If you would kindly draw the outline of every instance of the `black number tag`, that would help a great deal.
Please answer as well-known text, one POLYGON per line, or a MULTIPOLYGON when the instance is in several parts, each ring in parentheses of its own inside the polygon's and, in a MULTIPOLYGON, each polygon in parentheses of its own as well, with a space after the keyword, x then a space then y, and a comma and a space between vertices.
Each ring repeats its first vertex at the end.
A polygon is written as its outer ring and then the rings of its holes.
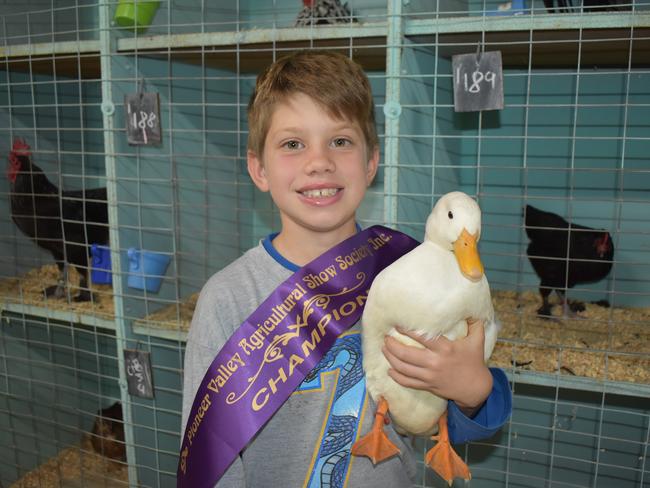
POLYGON ((161 135, 159 101, 158 93, 147 93, 141 92, 139 93, 125 95, 124 100, 128 143, 132 145, 159 145, 161 142, 161 135))
POLYGON ((153 392, 152 375, 150 359, 150 353, 145 351, 138 350, 124 349, 124 356, 127 382, 128 384, 128 391, 130 395, 146 398, 154 398, 153 392))
POLYGON ((452 64, 454 88, 454 108, 456 112, 470 112, 486 110, 500 110, 504 108, 503 85, 502 60, 500 51, 477 54, 452 55, 452 64))

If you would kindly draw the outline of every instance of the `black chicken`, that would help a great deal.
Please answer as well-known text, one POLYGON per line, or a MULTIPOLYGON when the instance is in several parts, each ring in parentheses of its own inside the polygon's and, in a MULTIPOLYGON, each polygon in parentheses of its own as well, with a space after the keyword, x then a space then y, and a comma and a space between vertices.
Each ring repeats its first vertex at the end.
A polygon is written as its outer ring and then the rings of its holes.
POLYGON ((50 286, 45 291, 45 295, 60 298, 65 297, 65 286, 67 282, 67 263, 74 265, 80 276, 80 292, 74 301, 87 301, 91 299, 91 293, 88 287, 88 268, 90 243, 107 245, 109 240, 107 197, 106 188, 100 188, 69 191, 62 191, 49 180, 40 168, 31 162, 30 147, 22 139, 16 139, 9 155, 9 166, 6 174, 10 184, 11 217, 17 227, 40 247, 50 252, 55 260, 60 273, 57 285, 50 286))
POLYGON ((122 406, 120 402, 116 402, 109 407, 100 410, 96 416, 92 431, 91 443, 95 451, 105 456, 118 461, 126 461, 125 451, 124 432, 122 406))
POLYGON ((582 302, 566 300, 566 290, 578 284, 598 282, 606 277, 612 268, 614 251, 613 243, 609 232, 575 224, 571 224, 558 215, 540 210, 528 204, 525 208, 525 228, 530 241, 527 250, 527 254, 534 270, 541 279, 540 292, 543 302, 537 313, 543 316, 551 316, 551 307, 548 296, 554 290, 561 299, 566 313, 567 306, 572 312, 585 311, 585 306, 582 302))

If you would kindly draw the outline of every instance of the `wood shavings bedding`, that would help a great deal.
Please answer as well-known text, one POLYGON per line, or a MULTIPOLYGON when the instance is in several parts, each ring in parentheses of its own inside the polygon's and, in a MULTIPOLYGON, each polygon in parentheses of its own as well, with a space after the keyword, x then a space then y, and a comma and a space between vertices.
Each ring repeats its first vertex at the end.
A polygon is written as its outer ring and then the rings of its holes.
POLYGON ((89 438, 84 436, 80 446, 72 446, 61 450, 58 454, 24 475, 10 486, 10 488, 55 488, 90 487, 115 488, 128 486, 128 469, 126 464, 107 458, 93 451, 89 438))
MULTIPOLYGON (((56 264, 49 264, 33 269, 19 277, 7 278, 0 280, 0 297, 4 302, 31 305, 57 310, 88 314, 111 320, 114 319, 113 289, 111 285, 104 285, 90 284, 93 295, 93 301, 77 302, 65 299, 49 298, 44 297, 44 289, 57 283, 59 272, 56 264)), ((79 275, 73 267, 69 267, 69 281, 71 285, 68 289, 70 296, 74 297, 78 292, 79 275)))
MULTIPOLYGON (((494 291, 492 295, 497 316, 503 325, 496 347, 489 364, 507 369, 517 368, 529 371, 561 374, 605 380, 650 384, 650 308, 609 308, 587 303, 586 310, 575 317, 555 317, 547 320, 538 316, 536 311, 540 304, 539 295, 535 292, 494 291)), ((554 310, 557 314, 561 307, 557 305, 554 310)))

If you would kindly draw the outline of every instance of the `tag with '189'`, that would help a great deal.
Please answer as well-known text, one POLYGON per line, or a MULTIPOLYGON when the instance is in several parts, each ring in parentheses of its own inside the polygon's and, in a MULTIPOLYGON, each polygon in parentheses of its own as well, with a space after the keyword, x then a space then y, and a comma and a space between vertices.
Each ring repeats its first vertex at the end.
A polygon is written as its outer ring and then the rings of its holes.
POLYGON ((454 108, 456 112, 468 112, 488 110, 499 110, 504 108, 502 60, 500 51, 456 55, 452 57, 452 63, 454 90, 454 108))

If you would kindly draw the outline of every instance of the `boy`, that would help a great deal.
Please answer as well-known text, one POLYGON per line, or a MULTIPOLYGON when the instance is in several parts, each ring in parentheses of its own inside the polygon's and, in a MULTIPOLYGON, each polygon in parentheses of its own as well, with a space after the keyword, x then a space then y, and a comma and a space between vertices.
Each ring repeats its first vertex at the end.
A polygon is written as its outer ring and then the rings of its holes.
MULTIPOLYGON (((379 150, 374 118, 374 106, 368 79, 358 65, 339 53, 301 52, 278 60, 259 76, 249 107, 248 172, 259 190, 269 192, 281 215, 281 232, 271 235, 207 281, 198 301, 188 338, 185 358, 182 431, 190 420, 190 436, 200 429, 204 411, 212 407, 207 394, 203 405, 189 417, 198 387, 213 359, 243 321, 283 282, 300 268, 358 232, 354 215, 379 166, 379 150)), ((410 446, 388 426, 386 430, 402 454, 375 466, 367 458, 351 458, 349 447, 359 433, 367 432, 374 416, 374 405, 366 399, 359 344, 360 323, 356 323, 348 333, 342 334, 300 386, 246 444, 217 483, 219 487, 249 488, 314 486, 391 488, 412 486, 415 475, 415 464, 410 446), (346 380, 346 395, 339 394, 342 381, 346 380), (332 420, 333 410, 346 412, 332 420), (361 398, 352 399, 356 390, 361 398)), ((384 351, 393 369, 391 376, 400 384, 428 390, 449 400, 449 426, 454 442, 488 437, 501 427, 510 413, 510 390, 501 370, 489 371, 483 361, 483 324, 473 324, 467 337, 458 341, 426 341, 413 335, 427 350, 411 361, 413 348, 389 339, 384 351)), ((202 453, 202 462, 210 463, 223 454, 219 448, 216 452, 202 453)), ((180 471, 185 470, 186 449, 181 455, 180 471)), ((217 377, 225 385, 229 372, 217 377)))

